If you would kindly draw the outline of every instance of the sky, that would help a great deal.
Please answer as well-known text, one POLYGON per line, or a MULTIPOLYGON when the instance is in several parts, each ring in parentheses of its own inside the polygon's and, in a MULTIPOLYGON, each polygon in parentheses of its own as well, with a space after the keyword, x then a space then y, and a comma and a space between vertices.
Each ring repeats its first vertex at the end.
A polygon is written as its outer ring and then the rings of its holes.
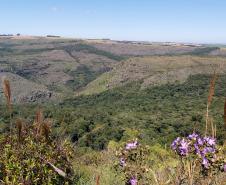
POLYGON ((161 42, 182 42, 205 43, 219 43, 226 44, 226 0, 0 0, 0 34, 12 33, 13 34, 20 33, 24 35, 45 35, 49 34, 77 38, 106 38, 118 40, 131 40, 161 42))

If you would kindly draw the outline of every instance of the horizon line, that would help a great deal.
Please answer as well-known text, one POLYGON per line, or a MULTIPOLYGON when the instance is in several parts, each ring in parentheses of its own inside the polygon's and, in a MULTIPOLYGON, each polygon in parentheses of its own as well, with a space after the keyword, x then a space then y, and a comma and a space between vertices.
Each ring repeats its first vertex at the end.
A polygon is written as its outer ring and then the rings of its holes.
POLYGON ((24 34, 16 33, 0 33, 0 38, 4 37, 37 37, 50 38, 67 39, 87 40, 107 40, 111 41, 126 42, 141 42, 146 43, 144 42, 151 43, 168 43, 185 44, 202 45, 226 45, 226 43, 212 42, 199 42, 181 41, 161 41, 141 40, 137 40, 117 39, 107 38, 89 37, 80 37, 70 36, 54 34, 36 35, 24 34), (19 36, 17 35, 19 34, 19 36))

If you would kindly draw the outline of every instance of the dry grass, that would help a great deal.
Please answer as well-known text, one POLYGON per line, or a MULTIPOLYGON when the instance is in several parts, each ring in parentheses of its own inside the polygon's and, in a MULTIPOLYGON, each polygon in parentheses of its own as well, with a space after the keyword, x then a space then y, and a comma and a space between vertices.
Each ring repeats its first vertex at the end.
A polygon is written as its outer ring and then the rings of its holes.
POLYGON ((38 108, 38 109, 35 116, 34 125, 36 129, 36 137, 39 137, 41 135, 46 136, 44 137, 48 140, 50 132, 51 132, 51 128, 52 122, 50 119, 44 119, 43 112, 41 108, 38 108))
POLYGON ((37 130, 36 136, 38 136, 40 134, 41 130, 41 126, 43 122, 43 113, 41 109, 39 108, 36 113, 35 119, 35 123, 37 130))
POLYGON ((10 131, 10 135, 12 135, 12 102, 11 97, 12 99, 11 89, 9 80, 7 80, 4 76, 2 84, 3 87, 3 91, 6 99, 6 103, 8 108, 9 113, 10 127, 9 126, 10 131))
POLYGON ((96 185, 100 185, 100 175, 97 175, 96 178, 96 185))
POLYGON ((210 106, 213 99, 215 88, 215 84, 217 79, 217 75, 215 71, 210 82, 210 86, 209 91, 208 100, 207 104, 208 102, 208 106, 210 106))
POLYGON ((22 132, 23 127, 23 123, 21 119, 17 119, 16 124, 17 129, 18 133, 18 138, 19 144, 21 142, 22 132))
POLYGON ((41 125, 42 133, 43 137, 44 135, 47 141, 48 140, 50 132, 51 132, 51 121, 50 120, 45 120, 41 125))
POLYGON ((36 113, 35 120, 35 122, 40 124, 41 123, 43 122, 43 113, 41 109, 39 108, 36 113))
POLYGON ((224 124, 226 130, 226 100, 225 98, 224 109, 224 124))
POLYGON ((5 95, 7 105, 10 112, 11 112, 12 107, 11 94, 11 89, 9 80, 8 80, 5 78, 3 78, 3 83, 2 81, 4 95, 5 95))
POLYGON ((207 135, 208 129, 208 125, 210 124, 212 132, 212 136, 215 137, 216 130, 215 129, 215 125, 213 123, 213 119, 209 118, 209 108, 212 102, 214 96, 215 88, 216 81, 218 76, 217 75, 215 71, 214 72, 214 73, 211 79, 210 83, 209 92, 207 100, 207 104, 206 117, 206 122, 205 135, 207 135))

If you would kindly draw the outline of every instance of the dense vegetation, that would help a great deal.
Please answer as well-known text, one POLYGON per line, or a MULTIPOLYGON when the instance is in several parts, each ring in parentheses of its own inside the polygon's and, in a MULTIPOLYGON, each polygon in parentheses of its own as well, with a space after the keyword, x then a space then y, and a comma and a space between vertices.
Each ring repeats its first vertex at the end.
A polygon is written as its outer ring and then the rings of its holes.
POLYGON ((0 182, 8 184, 53 184, 102 185, 137 185, 137 182, 144 184, 190 184, 194 182, 198 184, 219 184, 225 181, 226 162, 225 157, 225 148, 219 147, 225 140, 225 131, 223 125, 223 110, 225 87, 223 83, 226 79, 225 75, 219 76, 216 86, 214 99, 209 110, 208 120, 214 119, 217 129, 218 142, 216 144, 215 132, 208 132, 209 137, 202 137, 204 131, 206 102, 209 86, 210 76, 206 75, 191 76, 184 84, 174 83, 142 90, 139 83, 133 83, 95 95, 78 97, 66 100, 59 104, 54 105, 48 104, 42 106, 45 111, 45 115, 36 107, 41 105, 12 106, 9 82, 5 81, 4 93, 7 101, 7 106, 1 106, 1 125, 0 150, 2 154, 0 158, 0 182), (171 146, 179 156, 171 153, 169 145, 176 136, 185 136, 193 132, 199 133, 176 139, 171 146), (75 145, 73 146, 64 139, 68 136, 75 145), (54 127, 51 134, 51 123, 54 127), (197 151, 197 141, 200 147, 197 151), (18 119, 22 117, 26 120, 18 119))
POLYGON ((206 47, 202 48, 197 48, 193 51, 188 53, 190 55, 196 55, 201 56, 206 55, 212 52, 213 51, 220 49, 219 47, 206 47))
POLYGON ((41 123, 35 122, 35 124, 26 126, 25 122, 19 121, 17 123, 17 131, 16 129, 12 132, 1 135, 0 142, 0 150, 1 154, 0 159, 0 183, 11 184, 41 184, 45 185, 54 184, 72 184, 74 174, 72 165, 71 161, 73 150, 69 142, 57 140, 53 140, 50 136, 50 127, 46 125, 48 123, 40 122, 41 123))
POLYGON ((76 70, 69 70, 65 72, 69 74, 69 75, 73 77, 73 80, 71 80, 67 81, 66 85, 74 91, 86 86, 88 83, 94 80, 100 75, 105 72, 106 72, 111 69, 107 68, 97 71, 95 71, 91 69, 84 65, 80 65, 76 70))
MULTIPOLYGON (((226 138, 226 132, 223 119, 226 123, 226 106, 223 113, 223 108, 226 95, 226 74, 218 77, 214 91, 214 97, 209 108, 209 116, 207 120, 216 126, 217 135, 214 128, 205 134, 206 108, 211 75, 198 75, 190 76, 185 83, 177 82, 159 86, 142 86, 143 81, 124 83, 119 87, 111 89, 104 83, 105 91, 99 94, 79 95, 85 86, 110 69, 126 57, 96 48, 87 42, 62 40, 47 40, 43 39, 34 41, 12 41, 8 40, 0 43, 0 61, 1 67, 0 72, 8 72, 21 78, 39 84, 39 72, 46 74, 43 79, 47 81, 49 76, 54 75, 49 83, 45 84, 48 89, 61 94, 62 98, 54 102, 47 101, 41 104, 9 104, 16 97, 10 97, 12 92, 5 93, 4 87, 0 91, 1 98, 5 95, 8 102, 0 105, 0 183, 11 184, 65 184, 88 185, 137 185, 137 182, 144 184, 192 184, 219 184, 225 181, 226 161, 225 162, 226 148, 222 145, 226 138), (86 62, 76 57, 76 52, 91 54, 95 57, 95 61, 91 56, 86 62), (54 79, 61 80, 65 74, 66 78, 62 82, 50 83, 54 79), (192 176, 187 166, 190 162, 192 169, 192 176), (57 55, 59 51, 54 50, 60 50, 61 56, 57 55), (45 69, 49 69, 49 73, 46 73, 45 69)), ((194 55, 206 55, 220 48, 211 46, 212 47, 198 47, 187 54, 194 55)), ((148 66, 155 68, 156 66, 138 61, 133 67, 144 64, 144 68, 136 69, 141 71, 148 66)), ((176 65, 175 72, 181 61, 181 57, 172 66, 176 65)), ((22 90, 29 89, 33 85, 26 87, 21 86, 22 90)), ((162 66, 157 66, 156 71, 163 70, 162 66)), ((167 62, 172 60, 166 57, 162 62, 167 62)))
MULTIPOLYGON (((43 105, 45 110, 46 116, 54 118, 54 131, 71 137, 72 141, 78 143, 79 146, 84 146, 99 150, 105 148, 110 140, 120 141, 129 130, 140 133, 139 136, 145 143, 151 144, 155 143, 168 144, 177 136, 185 136, 195 130, 200 133, 205 124, 205 118, 206 100, 208 92, 210 76, 206 75, 191 76, 184 84, 171 84, 154 87, 140 91, 139 83, 132 83, 122 87, 106 91, 100 94, 88 96, 82 96, 75 98, 66 100, 60 104, 54 105, 43 105)), ((226 81, 226 76, 224 75, 218 78, 214 100, 211 106, 210 117, 212 115, 217 126, 218 138, 221 143, 224 139, 223 120, 223 107, 226 89, 224 82, 226 81)), ((31 119, 30 115, 34 115, 36 105, 28 105, 28 108, 24 107, 15 109, 14 116, 20 115, 31 119)), ((7 123, 7 119, 8 115, 4 113, 3 106, 0 110, 2 115, 1 122, 7 123)))
POLYGON ((125 59, 125 57, 113 54, 113 53, 101 50, 98 49, 90 45, 82 43, 80 43, 78 44, 71 45, 61 48, 63 49, 69 53, 69 54, 73 56, 72 53, 74 51, 87 51, 85 52, 90 53, 98 55, 104 56, 110 59, 112 59, 118 61, 125 59))
MULTIPOLYGON (((100 149, 104 148, 109 140, 113 139, 117 141, 122 137, 123 133, 126 129, 134 129, 140 131, 142 138, 148 143, 154 143, 159 142, 163 144, 168 143, 178 135, 185 135, 191 132, 195 129, 199 132, 204 125, 205 119, 205 115, 206 99, 209 86, 209 82, 210 76, 198 75, 189 78, 184 84, 165 85, 144 90, 139 90, 139 84, 132 84, 96 95, 85 97, 80 97, 68 100, 61 104, 61 110, 65 110, 67 114, 64 121, 71 124, 68 125, 68 132, 72 134, 74 142, 78 140, 80 145, 90 146, 96 149, 100 149), (73 124, 73 119, 75 123, 73 124)), ((218 80, 216 88, 215 100, 212 108, 215 122, 219 130, 218 137, 222 142, 223 136, 223 124, 222 120, 223 114, 222 110, 226 89, 224 83, 226 76, 221 76, 218 80)))

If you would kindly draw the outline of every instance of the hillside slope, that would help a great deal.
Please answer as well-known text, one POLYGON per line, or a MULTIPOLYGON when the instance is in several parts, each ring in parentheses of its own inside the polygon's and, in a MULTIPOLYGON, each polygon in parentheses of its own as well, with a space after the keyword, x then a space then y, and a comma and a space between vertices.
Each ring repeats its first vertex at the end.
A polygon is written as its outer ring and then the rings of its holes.
POLYGON ((192 56, 155 56, 151 57, 141 57, 131 58, 116 65, 112 70, 108 72, 103 74, 95 80, 89 84, 87 86, 80 94, 89 94, 98 93, 102 92, 106 90, 125 85, 131 82, 138 81, 141 83, 141 89, 146 88, 150 86, 156 85, 160 85, 170 83, 180 82, 181 83, 186 81, 189 76, 199 74, 211 74, 215 71, 220 74, 226 74, 226 58, 222 57, 212 57, 208 56, 204 57, 192 56))
MULTIPOLYGON (((77 143, 81 146, 91 147, 97 149, 101 149, 105 148, 110 140, 118 141, 127 134, 134 134, 137 130, 142 140, 149 144, 160 143, 163 145, 169 145, 172 140, 178 136, 185 136, 189 133, 195 131, 199 133, 203 133, 205 124, 206 105, 210 80, 212 75, 201 75, 190 76, 185 82, 181 83, 168 84, 141 89, 139 82, 133 82, 121 87, 116 88, 105 91, 99 94, 95 94, 87 96, 81 96, 63 101, 59 106, 49 108, 56 118, 56 129, 64 129, 65 134, 71 136, 72 141, 77 143), (63 128, 59 127, 63 119, 63 128)), ((217 127, 217 137, 221 143, 225 138, 225 134, 223 122, 223 112, 224 102, 226 95, 226 75, 220 75, 216 83, 215 94, 209 113, 217 127)))
MULTIPOLYGON (((130 82, 137 81, 142 81, 141 88, 145 88, 151 85, 159 85, 171 82, 179 81, 184 82, 190 74, 207 74, 212 73, 212 65, 224 64, 225 59, 216 55, 224 55, 224 48, 219 51, 219 47, 188 45, 179 44, 173 45, 167 45, 159 43, 140 43, 105 40, 84 40, 57 38, 31 37, 10 37, 8 38, 0 37, 0 77, 7 76, 12 82, 12 88, 15 102, 21 103, 30 102, 43 102, 53 100, 61 101, 67 97, 73 97, 74 95, 98 93, 115 87, 122 86, 130 82), (193 55, 204 55, 207 57, 198 57, 193 55), (189 57, 184 55, 189 53, 189 57)), ((2 94, 2 90, 0 86, 0 95, 2 94)))
MULTIPOLYGON (((40 102, 54 99, 54 97, 58 97, 58 99, 73 95, 75 91, 83 87, 98 76, 103 73, 110 70, 114 64, 121 60, 122 57, 100 50, 86 44, 85 41, 76 40, 58 39, 37 38, 17 40, 17 39, 6 38, 0 38, 0 77, 6 76, 6 77, 13 81, 12 88, 15 102, 40 102), (46 94, 51 94, 51 96, 47 96, 46 94)), ((1 87, 0 92, 2 92, 1 87)))

